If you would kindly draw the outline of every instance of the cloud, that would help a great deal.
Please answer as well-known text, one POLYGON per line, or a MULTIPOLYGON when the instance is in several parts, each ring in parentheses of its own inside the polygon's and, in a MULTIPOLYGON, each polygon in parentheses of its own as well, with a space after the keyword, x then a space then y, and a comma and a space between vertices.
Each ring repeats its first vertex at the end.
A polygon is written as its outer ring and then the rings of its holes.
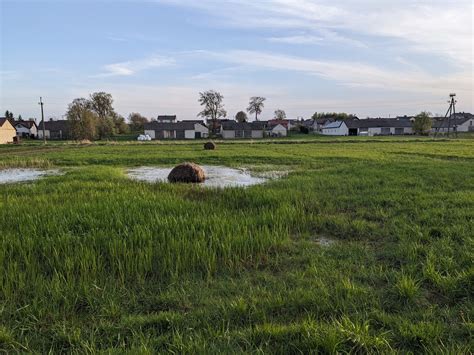
POLYGON ((138 72, 154 68, 164 67, 174 65, 175 63, 174 59, 172 58, 161 56, 153 56, 141 60, 129 61, 110 64, 103 66, 105 72, 94 76, 97 77, 125 76, 130 76, 135 74, 138 72))
POLYGON ((225 52, 200 51, 195 54, 246 67, 270 70, 292 71, 317 76, 322 78, 336 81, 344 85, 354 87, 381 88, 385 90, 414 91, 447 92, 454 89, 465 92, 472 92, 472 74, 468 71, 446 76, 435 76, 413 68, 403 71, 394 71, 367 64, 345 61, 327 61, 315 60, 299 57, 265 52, 241 50, 233 50, 225 52))
POLYGON ((346 36, 342 36, 342 35, 336 32, 327 30, 320 30, 317 35, 313 34, 304 33, 290 36, 272 37, 266 39, 271 42, 277 43, 281 43, 297 45, 321 45, 332 44, 336 43, 345 44, 356 47, 361 48, 368 48, 368 45, 358 40, 352 39, 346 36))
POLYGON ((459 0, 449 3, 439 0, 386 0, 382 1, 366 0, 266 0, 259 1, 241 0, 232 0, 224 2, 216 0, 203 0, 196 2, 181 0, 160 0, 159 2, 196 8, 214 15, 214 21, 217 25, 244 28, 283 30, 301 30, 307 33, 306 38, 299 36, 280 36, 283 41, 309 42, 316 41, 320 36, 317 31, 327 31, 337 38, 341 33, 348 34, 343 37, 357 42, 357 36, 369 36, 373 40, 384 41, 383 50, 390 49, 390 39, 402 42, 402 48, 397 47, 397 50, 421 52, 447 59, 453 64, 464 69, 472 68, 473 54, 472 35, 473 37, 472 16, 473 6, 471 0, 459 0))

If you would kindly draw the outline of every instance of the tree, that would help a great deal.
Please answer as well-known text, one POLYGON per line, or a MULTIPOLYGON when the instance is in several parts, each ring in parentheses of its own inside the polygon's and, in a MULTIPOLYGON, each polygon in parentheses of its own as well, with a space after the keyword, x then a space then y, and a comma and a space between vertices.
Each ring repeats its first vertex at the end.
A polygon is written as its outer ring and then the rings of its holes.
POLYGON ((235 117, 236 121, 241 123, 249 121, 248 120, 247 114, 243 111, 239 111, 236 115, 235 117))
POLYGON ((343 112, 339 113, 335 112, 325 112, 317 113, 317 112, 313 114, 312 118, 313 120, 320 119, 325 119, 344 120, 353 118, 357 117, 356 116, 352 114, 348 114, 343 112))
POLYGON ((278 109, 274 112, 275 116, 275 119, 283 120, 286 119, 286 114, 284 110, 278 109))
POLYGON ((150 122, 147 118, 143 116, 139 113, 131 113, 128 118, 128 119, 130 123, 130 127, 131 131, 136 132, 140 132, 144 130, 144 124, 150 122))
POLYGON ((429 112, 424 111, 422 112, 416 116, 413 125, 413 129, 415 133, 415 134, 424 135, 428 135, 430 131, 432 126, 432 122, 431 115, 429 112))
POLYGON ((9 119, 13 119, 14 117, 13 112, 11 112, 7 110, 5 113, 5 118, 9 119))
POLYGON ((248 105, 247 112, 250 114, 255 114, 255 120, 258 121, 258 115, 260 115, 261 114, 264 107, 264 101, 267 99, 263 97, 251 97, 249 103, 249 107, 248 105))
POLYGON ((112 105, 113 101, 112 95, 104 92, 97 92, 90 95, 90 108, 97 114, 98 118, 98 124, 97 126, 99 139, 112 136, 115 134, 115 125, 114 121, 116 114, 112 105))
POLYGON ((126 134, 130 132, 130 128, 128 124, 125 122, 125 118, 123 116, 116 114, 113 118, 115 128, 115 132, 119 133, 120 134, 126 134))
POLYGON ((97 128, 96 130, 97 123, 99 119, 97 114, 91 109, 90 103, 87 99, 81 98, 77 98, 68 106, 68 110, 66 114, 67 119, 69 122, 72 139, 73 138, 77 140, 87 139, 91 140, 96 138, 97 128))
POLYGON ((200 97, 198 101, 204 108, 197 116, 202 117, 212 121, 212 127, 211 134, 215 134, 217 129, 217 120, 222 117, 226 117, 227 113, 224 108, 223 101, 223 95, 213 90, 208 91, 199 93, 200 97))
POLYGON ((23 121, 23 119, 21 115, 19 115, 18 118, 19 121, 23 121))

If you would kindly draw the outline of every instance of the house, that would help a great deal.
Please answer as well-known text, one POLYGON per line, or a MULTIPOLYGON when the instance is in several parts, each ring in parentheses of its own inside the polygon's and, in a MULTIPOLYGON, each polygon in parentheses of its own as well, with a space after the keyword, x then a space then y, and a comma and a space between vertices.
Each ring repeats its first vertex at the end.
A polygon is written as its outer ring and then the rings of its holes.
POLYGON ((279 123, 277 124, 269 124, 266 128, 266 132, 268 136, 275 137, 285 137, 288 135, 288 131, 286 127, 279 123))
POLYGON ((31 119, 27 121, 14 121, 14 123, 13 124, 16 130, 18 136, 25 138, 37 138, 38 134, 38 126, 37 126, 35 121, 31 119))
POLYGON ((411 120, 408 118, 369 118, 367 119, 350 119, 343 121, 337 121, 326 124, 322 128, 322 134, 327 135, 334 135, 339 136, 343 135, 356 136, 360 135, 363 136, 392 135, 404 135, 413 133, 411 120))
POLYGON ((177 115, 158 115, 157 119, 156 121, 160 123, 171 123, 176 122, 177 115))
POLYGON ((13 142, 16 136, 16 131, 14 127, 11 123, 7 118, 0 118, 0 144, 5 144, 13 142))
MULTIPOLYGON (((44 122, 44 133, 46 139, 69 139, 70 135, 69 122, 66 120, 50 120, 44 122)), ((38 126, 38 138, 43 140, 43 121, 38 126)))
POLYGON ((316 134, 322 134, 322 127, 327 124, 335 121, 331 118, 320 118, 318 119, 309 119, 304 121, 303 124, 307 129, 308 127, 309 132, 312 132, 316 134))
POLYGON ((448 133, 448 124, 450 132, 474 132, 474 115, 467 113, 457 113, 449 121, 449 118, 433 118, 432 131, 434 133, 438 132, 441 133, 448 133))
POLYGON ((260 121, 248 122, 242 122, 242 123, 234 121, 225 121, 221 123, 221 132, 222 138, 226 139, 243 138, 263 138, 265 129, 265 123, 260 121))
POLYGON ((204 124, 191 121, 171 122, 160 122, 154 121, 149 123, 145 123, 144 130, 145 130, 144 134, 149 136, 153 139, 192 139, 207 138, 209 134, 208 128, 204 124))
POLYGON ((345 136, 349 135, 349 129, 345 122, 343 121, 333 121, 335 122, 330 122, 326 123, 322 128, 321 126, 321 134, 325 135, 338 136, 345 136))

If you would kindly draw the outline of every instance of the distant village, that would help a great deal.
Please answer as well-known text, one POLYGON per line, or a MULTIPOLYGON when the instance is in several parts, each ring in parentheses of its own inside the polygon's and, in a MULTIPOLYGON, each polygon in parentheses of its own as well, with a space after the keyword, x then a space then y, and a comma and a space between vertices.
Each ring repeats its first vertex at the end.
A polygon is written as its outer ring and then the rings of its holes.
POLYGON ((114 110, 112 94, 104 92, 91 93, 88 98, 76 98, 69 105, 64 120, 44 119, 43 102, 40 97, 42 119, 37 123, 36 119, 23 120, 21 116, 16 117, 12 112, 7 110, 4 117, 0 117, 0 144, 17 143, 24 139, 61 140, 98 140, 129 134, 129 138, 141 141, 160 140, 187 140, 212 138, 229 139, 256 139, 285 137, 300 134, 313 134, 329 136, 382 136, 423 135, 465 132, 474 131, 474 115, 464 112, 456 113, 455 106, 456 102, 454 93, 450 94, 450 107, 445 117, 433 117, 426 111, 414 116, 404 116, 392 118, 372 118, 360 119, 354 115, 345 113, 314 113, 311 119, 288 119, 284 110, 276 109, 271 120, 260 120, 266 98, 258 96, 251 97, 246 111, 238 111, 233 119, 228 119, 224 107, 222 94, 213 90, 199 92, 199 102, 203 110, 196 115, 201 119, 190 119, 178 120, 177 115, 159 115, 151 120, 136 112, 129 115, 127 120, 114 110))
MULTIPOLYGON (((196 139, 207 138, 212 135, 224 139, 261 139, 267 137, 285 137, 291 134, 317 134, 331 136, 375 136, 408 135, 416 134, 413 128, 415 116, 407 116, 392 118, 370 118, 362 119, 352 116, 342 119, 330 115, 321 118, 307 119, 281 119, 277 118, 265 121, 240 122, 230 119, 220 119, 215 122, 200 120, 183 120, 179 121, 176 115, 159 115, 154 119, 143 124, 143 130, 136 135, 143 140, 196 139)), ((46 120, 43 127, 43 122, 37 123, 35 119, 24 120, 0 117, 0 144, 10 143, 22 139, 43 139, 43 130, 46 139, 55 140, 64 140, 73 139, 70 133, 70 124, 68 120, 46 120)), ((474 132, 474 114, 461 112, 455 114, 449 121, 444 117, 436 117, 432 118, 430 133, 448 133, 448 128, 453 132, 474 132)))

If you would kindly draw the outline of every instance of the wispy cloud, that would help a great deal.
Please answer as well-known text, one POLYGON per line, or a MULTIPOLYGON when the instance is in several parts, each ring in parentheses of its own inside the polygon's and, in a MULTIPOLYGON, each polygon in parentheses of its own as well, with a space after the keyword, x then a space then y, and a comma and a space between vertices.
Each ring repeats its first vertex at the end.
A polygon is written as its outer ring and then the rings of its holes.
POLYGON ((155 68, 170 66, 175 64, 175 60, 173 58, 161 56, 153 56, 140 60, 128 61, 116 63, 108 64, 104 66, 104 72, 94 76, 97 77, 125 76, 130 76, 142 71, 150 69, 155 68))
MULTIPOLYGON (((302 30, 307 32, 307 36, 284 36, 280 39, 289 42, 318 42, 318 31, 328 31, 336 36, 351 33, 352 37, 348 35, 342 37, 357 42, 357 36, 369 36, 379 39, 394 39, 402 42, 403 48, 396 48, 399 50, 423 52, 450 60, 454 64, 465 69, 470 68, 473 60, 472 31, 472 21, 473 5, 471 0, 457 0, 448 6, 445 1, 437 0, 384 0, 383 2, 371 0, 276 0, 253 1, 247 0, 236 1, 202 0, 198 2, 191 2, 183 0, 159 0, 160 2, 171 3, 182 6, 191 6, 215 15, 215 23, 222 26, 232 26, 244 28, 264 28, 302 30)), ((386 43, 383 49, 389 49, 390 45, 386 43)))
POLYGON ((411 69, 404 71, 395 71, 361 63, 338 61, 328 61, 314 60, 300 57, 255 51, 239 50, 223 52, 200 51, 197 55, 205 56, 241 66, 254 67, 259 69, 292 71, 304 73, 335 81, 347 86, 357 87, 380 88, 386 90, 416 91, 425 90, 432 92, 444 92, 453 88, 466 92, 472 92, 472 73, 462 72, 455 75, 439 76, 434 76, 416 69, 411 69))
POLYGON ((281 43, 297 45, 332 45, 336 43, 349 45, 360 48, 368 48, 368 45, 359 40, 353 39, 342 35, 334 31, 325 30, 321 30, 316 34, 311 34, 305 33, 288 36, 271 37, 266 40, 276 43, 281 43))

